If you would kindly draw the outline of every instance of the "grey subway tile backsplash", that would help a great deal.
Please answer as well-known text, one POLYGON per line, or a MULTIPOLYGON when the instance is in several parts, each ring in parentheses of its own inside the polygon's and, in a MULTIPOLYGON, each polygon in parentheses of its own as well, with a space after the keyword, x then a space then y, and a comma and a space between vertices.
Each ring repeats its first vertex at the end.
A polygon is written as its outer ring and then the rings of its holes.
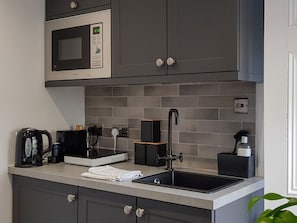
POLYGON ((167 108, 144 108, 144 118, 147 119, 152 119, 163 120, 167 120, 168 116, 168 113, 169 109, 167 108))
POLYGON ((253 122, 255 119, 255 109, 251 109, 249 107, 248 111, 248 114, 234 113, 234 109, 221 109, 219 110, 220 116, 220 120, 238 121, 249 122, 253 122))
POLYGON ((219 121, 214 121, 200 120, 198 125, 198 131, 208 133, 228 133, 232 134, 237 132, 237 131, 241 130, 241 122, 237 122, 219 121))
POLYGON ((188 156, 196 156, 197 158, 198 154, 198 145, 196 144, 191 144, 173 143, 172 148, 173 146, 173 153, 175 154, 179 154, 182 150, 183 155, 188 156))
POLYGON ((116 107, 114 108, 113 109, 113 117, 123 117, 127 118, 131 117, 138 118, 143 118, 144 114, 144 110, 143 108, 139 108, 123 107, 116 107))
POLYGON ((113 96, 144 96, 144 86, 127 86, 123 87, 114 87, 113 90, 113 96))
POLYGON ((183 108, 181 109, 180 110, 180 115, 181 119, 199 120, 218 120, 218 109, 214 108, 210 109, 189 108, 183 108))
POLYGON ((219 84, 213 83, 208 84, 202 83, 200 84, 184 84, 180 85, 180 95, 210 95, 212 96, 219 95, 219 84))
POLYGON ((104 125, 104 130, 103 137, 100 137, 99 145, 108 148, 113 148, 113 141, 111 137, 111 129, 115 126, 129 126, 129 138, 119 138, 118 143, 119 149, 128 150, 130 155, 134 156, 134 141, 140 141, 142 119, 153 119, 161 121, 161 141, 167 142, 168 130, 168 112, 170 108, 177 108, 179 112, 179 122, 177 126, 173 123, 173 147, 174 155, 183 152, 185 158, 183 163, 174 162, 176 166, 187 167, 194 166, 204 168, 217 169, 216 161, 217 153, 222 152, 232 152, 234 145, 234 140, 233 136, 241 129, 247 129, 250 133, 250 144, 254 149, 255 143, 255 126, 256 92, 254 83, 236 82, 229 82, 215 83, 176 84, 139 85, 108 87, 86 87, 85 92, 85 115, 86 125, 91 124, 104 125), (240 114, 234 112, 234 98, 249 98, 248 114, 240 114))
POLYGON ((241 95, 255 95, 256 86, 255 83, 241 82, 233 82, 229 83, 220 83, 220 95, 241 95))
POLYGON ((130 107, 140 107, 144 108, 149 107, 160 107, 160 97, 147 97, 141 96, 143 97, 134 96, 130 96, 132 97, 128 97, 127 106, 130 107))
POLYGON ((144 96, 175 96, 179 96, 179 85, 163 85, 159 86, 144 86, 144 96))
POLYGON ((105 117, 112 116, 112 108, 108 107, 104 108, 91 107, 87 107, 89 108, 86 108, 85 113, 86 111, 86 116, 92 116, 103 117, 101 116, 105 117))
POLYGON ((114 88, 110 87, 92 87, 94 86, 85 88, 85 95, 92 96, 112 96, 112 89, 114 88))
POLYGON ((193 132, 180 132, 180 136, 179 136, 181 144, 182 143, 200 144, 205 145, 219 145, 219 136, 218 134, 193 132))
POLYGON ((198 103, 198 97, 196 96, 182 96, 178 97, 162 97, 161 100, 161 106, 164 107, 176 107, 180 108, 189 107, 197 107, 198 103))
POLYGON ((234 105, 234 98, 230 96, 200 96, 199 99, 199 107, 233 107, 234 105))
POLYGON ((127 98, 125 97, 90 97, 86 96, 85 103, 86 106, 89 107, 126 107, 127 105, 127 98))

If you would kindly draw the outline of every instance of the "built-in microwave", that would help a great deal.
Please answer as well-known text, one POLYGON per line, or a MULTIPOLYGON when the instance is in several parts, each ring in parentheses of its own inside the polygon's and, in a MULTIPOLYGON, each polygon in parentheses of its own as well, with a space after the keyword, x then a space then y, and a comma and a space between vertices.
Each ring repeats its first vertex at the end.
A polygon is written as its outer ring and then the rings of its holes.
POLYGON ((110 9, 106 10, 69 17, 47 21, 45 25, 45 77, 46 81, 57 80, 86 79, 97 78, 106 78, 111 77, 111 14, 110 9))

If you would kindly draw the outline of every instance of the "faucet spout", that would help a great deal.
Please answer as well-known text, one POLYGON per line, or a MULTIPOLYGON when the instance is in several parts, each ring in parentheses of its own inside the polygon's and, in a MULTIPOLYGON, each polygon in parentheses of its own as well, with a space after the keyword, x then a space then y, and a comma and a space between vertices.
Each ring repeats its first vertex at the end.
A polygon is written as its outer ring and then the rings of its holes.
MULTIPOLYGON (((174 113, 175 121, 175 125, 179 124, 178 123, 179 115, 179 113, 177 109, 171 109, 169 110, 168 121, 168 142, 167 155, 165 159, 167 162, 167 168, 165 169, 172 170, 173 170, 172 165, 172 161, 177 159, 178 158, 172 154, 172 117, 174 113)), ((182 154, 178 157, 181 161, 182 161, 182 158, 179 158, 179 157, 182 157, 182 154)))

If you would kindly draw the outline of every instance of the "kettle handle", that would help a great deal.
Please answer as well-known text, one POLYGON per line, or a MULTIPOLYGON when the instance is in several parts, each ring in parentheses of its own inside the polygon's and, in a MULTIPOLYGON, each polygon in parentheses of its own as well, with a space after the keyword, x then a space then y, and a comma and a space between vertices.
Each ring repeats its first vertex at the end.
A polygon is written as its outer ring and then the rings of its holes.
POLYGON ((47 149, 42 152, 44 154, 50 151, 51 151, 52 143, 52 138, 50 133, 46 130, 40 130, 40 133, 46 135, 48 138, 48 142, 49 144, 47 149))

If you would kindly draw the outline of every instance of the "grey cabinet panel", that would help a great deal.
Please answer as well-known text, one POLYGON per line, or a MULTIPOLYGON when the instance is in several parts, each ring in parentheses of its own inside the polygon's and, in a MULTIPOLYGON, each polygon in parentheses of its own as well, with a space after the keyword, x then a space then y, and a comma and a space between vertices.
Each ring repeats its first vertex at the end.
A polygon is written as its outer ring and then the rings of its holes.
POLYGON ((77 8, 73 9, 70 6, 71 1, 69 0, 46 0, 46 20, 47 20, 64 17, 74 15, 80 14, 93 11, 110 7, 110 1, 112 0, 76 0, 72 2, 77 2, 77 8))
POLYGON ((182 74, 179 81, 183 82, 185 75, 197 75, 190 78, 192 82, 199 81, 230 80, 263 81, 263 0, 193 0, 149 1, 125 0, 127 1, 112 0, 113 22, 113 45, 112 78, 109 83, 117 83, 113 78, 121 77, 123 85, 132 81, 132 79, 123 79, 129 77, 134 77, 134 83, 143 83, 141 77, 147 77, 147 83, 165 83, 173 82, 172 79, 176 79, 175 75, 182 74), (160 67, 155 66, 155 61, 159 58, 164 61, 164 65, 160 67), (165 62, 171 56, 175 62, 172 66, 165 62), (168 81, 164 81, 161 76, 166 76, 168 81))
POLYGON ((138 198, 137 203, 138 208, 143 208, 145 212, 143 217, 137 219, 137 223, 212 223, 212 212, 209 210, 200 209, 173 204, 151 200, 146 199, 138 198))
POLYGON ((168 57, 172 57, 176 59, 176 64, 172 66, 168 66, 168 74, 184 74, 191 73, 214 72, 235 71, 239 70, 237 58, 238 58, 238 36, 239 20, 238 16, 239 6, 238 0, 173 0, 168 2, 168 57))
POLYGON ((159 58, 166 61, 167 49, 166 50, 167 34, 166 13, 167 7, 166 0, 149 0, 144 1, 134 0, 113 0, 112 5, 112 77, 119 77, 148 76, 166 74, 167 72, 166 66, 158 67, 155 65, 155 61, 159 58))
POLYGON ((17 176, 13 176, 13 223, 90 223, 113 223, 117 222, 126 223, 225 223, 238 222, 247 223, 254 222, 256 218, 263 210, 263 202, 259 202, 252 212, 248 213, 246 208, 250 199, 255 196, 263 195, 263 189, 232 202, 227 205, 215 210, 209 210, 180 205, 137 197, 73 186, 25 177, 17 176), (76 195, 76 199, 70 203, 67 199, 68 194, 76 195), (131 206, 131 213, 124 214, 124 206, 131 206), (139 216, 136 211, 143 208, 143 215, 139 216))
POLYGON ((14 208, 13 223, 54 223, 77 223, 77 201, 68 202, 67 197, 68 194, 72 194, 77 195, 77 187, 49 182, 48 181, 36 180, 30 178, 20 177, 15 176, 13 179, 13 206, 14 208))
POLYGON ((228 223, 233 222, 248 223, 255 222, 255 221, 259 215, 263 212, 264 208, 264 201, 262 200, 257 203, 253 209, 249 212, 247 211, 247 207, 250 200, 251 199, 256 196, 261 196, 265 193, 263 189, 261 189, 229 204, 216 210, 215 211, 214 215, 215 223, 228 223))
POLYGON ((79 218, 78 222, 81 223, 116 223, 114 222, 129 223, 136 222, 136 218, 134 212, 130 212, 132 213, 127 215, 124 212, 124 207, 127 205, 132 206, 134 209, 136 205, 136 198, 134 197, 112 193, 102 191, 80 188, 79 191, 79 218))

